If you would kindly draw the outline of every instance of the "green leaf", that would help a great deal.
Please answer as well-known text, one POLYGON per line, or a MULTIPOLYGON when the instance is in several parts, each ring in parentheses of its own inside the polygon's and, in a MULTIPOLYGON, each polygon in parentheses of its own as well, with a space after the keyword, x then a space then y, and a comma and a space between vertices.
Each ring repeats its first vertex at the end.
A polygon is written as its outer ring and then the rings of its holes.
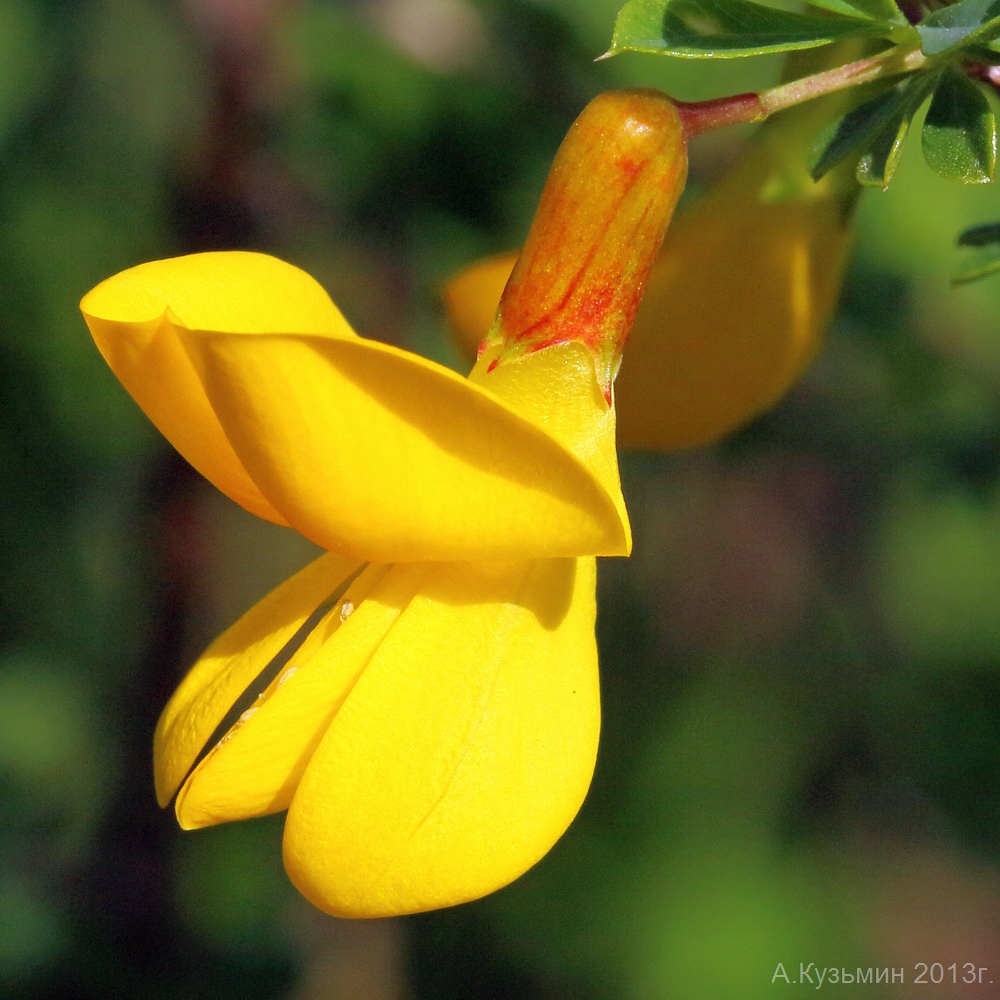
POLYGON ((991 223, 977 226, 963 232, 958 238, 958 245, 968 248, 961 262, 952 275, 952 283, 965 283, 1000 270, 1000 223, 991 223))
POLYGON ((749 0, 627 0, 616 21, 610 52, 639 51, 693 58, 727 58, 757 55, 819 46, 842 38, 886 35, 891 28, 889 24, 841 14, 814 16, 774 9, 749 0))
POLYGON ((949 68, 940 79, 927 113, 922 133, 922 143, 925 157, 929 165, 942 176, 965 183, 989 183, 995 172, 997 157, 997 129, 995 117, 984 94, 976 85, 957 70, 949 68))
POLYGON ((910 76, 848 112, 826 129, 820 137, 812 170, 813 179, 818 180, 837 164, 852 156, 858 158, 857 178, 861 184, 883 187, 887 186, 897 165, 912 117, 930 92, 937 78, 935 73, 932 79, 910 76))
POLYGON ((925 55, 931 56, 979 42, 985 42, 1000 36, 1000 0, 960 0, 960 2, 940 9, 927 16, 917 26, 917 30, 922 39, 922 49, 925 55))

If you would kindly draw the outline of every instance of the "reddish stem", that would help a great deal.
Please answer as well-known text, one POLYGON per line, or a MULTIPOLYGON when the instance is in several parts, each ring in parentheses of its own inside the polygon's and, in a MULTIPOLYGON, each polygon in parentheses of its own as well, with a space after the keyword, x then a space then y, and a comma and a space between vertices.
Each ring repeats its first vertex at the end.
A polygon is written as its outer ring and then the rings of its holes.
POLYGON ((762 120, 766 115, 760 96, 755 93, 745 93, 699 102, 675 102, 681 120, 686 140, 705 132, 740 122, 749 122, 762 120))
POLYGON ((817 97, 877 79, 909 73, 921 69, 928 61, 919 49, 896 47, 866 58, 799 79, 784 83, 760 93, 744 93, 701 102, 675 102, 686 139, 705 132, 737 123, 762 121, 774 113, 817 97))

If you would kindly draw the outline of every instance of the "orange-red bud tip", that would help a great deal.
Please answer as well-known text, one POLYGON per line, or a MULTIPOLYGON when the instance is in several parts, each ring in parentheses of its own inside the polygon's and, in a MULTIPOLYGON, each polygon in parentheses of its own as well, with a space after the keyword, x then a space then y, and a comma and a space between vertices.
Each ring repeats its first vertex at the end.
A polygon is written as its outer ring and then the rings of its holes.
POLYGON ((556 154, 527 239, 502 296, 496 318, 483 347, 498 352, 492 364, 558 343, 581 341, 594 353, 599 382, 610 404, 613 377, 652 266, 687 176, 686 134, 674 104, 661 92, 646 90, 606 92, 592 100, 573 124, 556 154))

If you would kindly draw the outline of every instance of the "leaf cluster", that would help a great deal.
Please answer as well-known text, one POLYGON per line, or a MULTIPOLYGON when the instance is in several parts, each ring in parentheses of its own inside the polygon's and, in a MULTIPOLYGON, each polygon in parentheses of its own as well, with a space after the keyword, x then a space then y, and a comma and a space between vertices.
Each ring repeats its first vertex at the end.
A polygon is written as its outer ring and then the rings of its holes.
MULTIPOLYGON (((858 183, 883 189, 890 184, 917 113, 926 106, 920 134, 924 158, 943 177, 965 184, 985 184, 995 179, 999 133, 991 99, 1000 83, 1000 0, 960 0, 943 5, 927 2, 905 3, 894 0, 814 0, 798 11, 749 0, 628 0, 616 21, 610 53, 637 51, 683 58, 717 59, 747 57, 815 48, 849 40, 864 40, 877 50, 875 56, 761 93, 763 108, 770 113, 830 91, 854 87, 858 98, 820 134, 810 169, 817 180, 839 163, 854 162, 858 183)), ((1000 226, 987 226, 964 233, 959 241, 974 252, 955 280, 967 280, 1000 268, 1000 226)))

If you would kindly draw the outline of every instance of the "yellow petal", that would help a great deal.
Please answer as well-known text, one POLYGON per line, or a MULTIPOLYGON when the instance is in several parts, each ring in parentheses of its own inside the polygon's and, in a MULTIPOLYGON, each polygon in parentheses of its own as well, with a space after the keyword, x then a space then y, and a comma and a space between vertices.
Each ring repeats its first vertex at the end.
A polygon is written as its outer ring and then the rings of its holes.
MULTIPOLYGON (((326 549, 377 562, 542 557, 588 554, 624 554, 628 549, 627 526, 602 480, 551 434, 488 391, 431 362, 377 342, 302 336, 258 336, 179 330, 220 421, 240 460, 267 498, 294 528, 326 549)), ((524 394, 539 391, 534 380, 524 394)))
POLYGON ((369 566, 352 582, 290 660, 190 775, 179 793, 176 809, 180 825, 187 830, 225 821, 250 818, 287 808, 306 764, 330 722, 371 657, 433 564, 413 564, 392 569, 384 565, 369 566))
POLYGON ((180 684, 161 715, 154 738, 154 770, 159 803, 164 806, 173 795, 210 737, 246 689, 293 638, 314 611, 341 588, 359 568, 357 564, 334 554, 326 554, 310 564, 263 599, 208 647, 180 684))
POLYGON ((586 559, 510 564, 440 564, 404 610, 344 702, 306 768, 287 815, 284 846, 286 867, 297 888, 320 909, 342 916, 372 917, 415 912, 475 899, 515 879, 544 855, 576 814, 589 785, 597 747, 599 712, 594 622, 594 562, 586 559))
POLYGON ((615 503, 625 536, 624 555, 631 551, 631 533, 620 482, 615 434, 616 408, 606 404, 591 351, 584 343, 574 341, 550 346, 526 355, 509 359, 493 368, 492 362, 502 348, 489 348, 481 355, 468 379, 487 388, 532 422, 542 427, 585 463, 615 503))
POLYGON ((355 336, 321 287, 303 271, 266 255, 241 252, 200 254, 144 264, 125 271, 101 283, 84 298, 80 305, 97 346, 121 382, 158 428, 190 463, 225 493, 252 512, 276 523, 285 523, 248 476, 226 438, 187 355, 174 330, 174 325, 248 333, 291 332, 350 337, 355 336))

